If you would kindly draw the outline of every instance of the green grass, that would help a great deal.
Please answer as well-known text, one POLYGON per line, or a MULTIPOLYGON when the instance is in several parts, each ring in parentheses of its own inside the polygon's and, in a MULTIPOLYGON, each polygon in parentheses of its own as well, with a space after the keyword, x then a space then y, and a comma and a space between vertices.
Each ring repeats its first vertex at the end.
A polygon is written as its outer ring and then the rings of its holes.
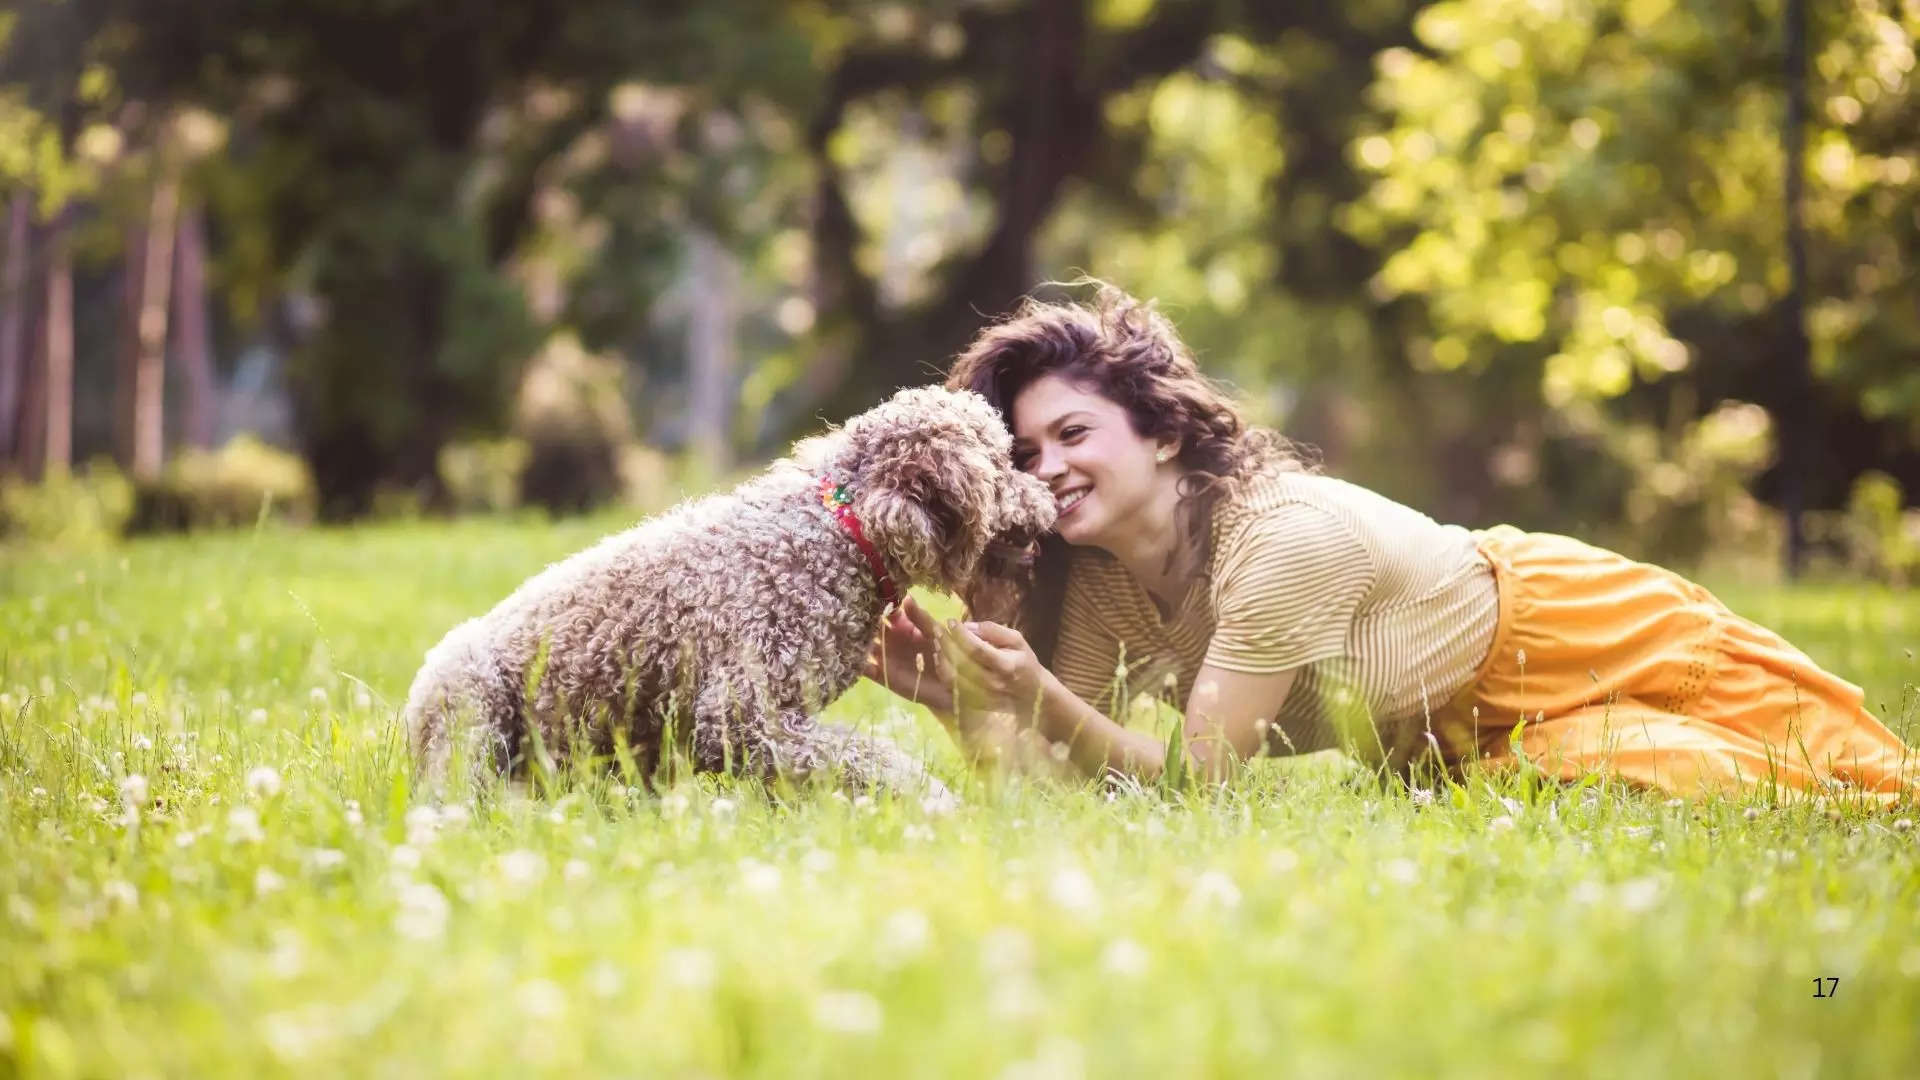
MULTIPOLYGON (((393 715, 424 649, 457 620, 487 608, 529 573, 610 528, 610 523, 409 525, 142 542, 99 554, 0 554, 0 1075, 246 1076, 585 1073, 642 1076, 1603 1075, 1920 1076, 1920 839, 1900 816, 1667 801, 1601 788, 1562 792, 1508 779, 1417 800, 1325 758, 1267 768, 1229 793, 1185 800, 968 780, 936 727, 864 685, 833 709, 839 719, 881 727, 934 758, 970 801, 957 815, 928 819, 915 804, 810 795, 782 804, 729 782, 682 783, 659 798, 601 781, 556 799, 507 798, 442 812, 415 803, 393 715)), ((1730 589, 1722 595, 1859 683, 1891 722, 1912 723, 1920 599, 1866 586, 1730 589)))

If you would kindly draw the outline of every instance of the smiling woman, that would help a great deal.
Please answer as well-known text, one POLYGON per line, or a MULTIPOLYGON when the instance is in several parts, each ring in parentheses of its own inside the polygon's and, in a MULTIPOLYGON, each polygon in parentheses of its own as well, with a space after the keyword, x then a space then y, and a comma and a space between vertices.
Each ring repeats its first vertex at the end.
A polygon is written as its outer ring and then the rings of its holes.
POLYGON ((1171 689, 1185 708, 1185 751, 1204 774, 1220 778, 1240 759, 1339 747, 1400 770, 1424 755, 1455 771, 1473 757, 1511 765, 1523 758, 1566 780, 1597 772, 1676 794, 1770 790, 1791 796, 1854 790, 1869 800, 1894 803, 1919 793, 1912 751, 1863 708, 1861 692, 1680 576, 1561 536, 1446 525, 1370 491, 1321 474, 1280 434, 1244 424, 1231 399, 1202 374, 1170 323, 1150 306, 1102 285, 1091 305, 1030 302, 1008 320, 986 328, 954 364, 948 386, 976 390, 996 406, 1013 434, 1016 465, 1048 483, 1060 511, 1014 625, 983 621, 938 626, 910 601, 891 621, 869 660, 868 673, 926 703, 977 759, 1047 764, 1060 746, 1080 774, 1155 777, 1167 761, 1163 744, 1116 721, 1137 692, 1171 689))

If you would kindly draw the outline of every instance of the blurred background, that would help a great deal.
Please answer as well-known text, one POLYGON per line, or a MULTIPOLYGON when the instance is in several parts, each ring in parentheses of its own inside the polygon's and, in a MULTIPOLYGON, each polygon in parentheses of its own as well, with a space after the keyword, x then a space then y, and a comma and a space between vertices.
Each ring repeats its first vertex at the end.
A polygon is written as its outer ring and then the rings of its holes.
POLYGON ((982 324, 1046 281, 1089 273, 1161 302, 1211 373, 1238 386, 1257 418, 1322 447, 1329 469, 1450 521, 1568 530, 1644 557, 1778 571, 1790 550, 1810 565, 1903 582, 1920 570, 1920 278, 1920 94, 1914 69, 1920 6, 1889 0, 1355 0, 1339 5, 1166 0, 976 0, 911 4, 824 0, 12 0, 0 22, 0 533, 72 544, 122 532, 403 515, 654 506, 783 452, 790 438, 939 373, 982 324))

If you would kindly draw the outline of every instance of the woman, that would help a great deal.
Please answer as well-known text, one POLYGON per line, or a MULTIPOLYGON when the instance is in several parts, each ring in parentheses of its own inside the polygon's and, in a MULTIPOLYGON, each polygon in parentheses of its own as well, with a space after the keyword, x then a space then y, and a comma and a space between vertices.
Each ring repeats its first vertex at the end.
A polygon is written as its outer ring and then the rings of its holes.
POLYGON ((869 660, 868 674, 933 709, 972 756, 1038 766, 1064 758, 1081 775, 1156 778, 1169 756, 1162 741, 1118 722, 1139 692, 1155 692, 1184 706, 1184 742, 1191 765, 1215 779, 1246 758, 1340 747, 1399 769, 1429 751, 1453 771, 1472 758, 1513 765, 1516 753, 1563 780, 1601 771, 1636 785, 1683 795, 1767 789, 1787 796, 1852 792, 1889 804, 1917 793, 1911 750, 1862 707, 1862 692, 1679 575, 1559 536, 1499 528, 1471 533, 1314 471, 1280 435, 1244 424, 1230 400, 1202 375, 1170 324, 1150 307, 1103 286, 1092 306, 1028 302, 1013 318, 985 330, 956 361, 947 385, 976 390, 1001 410, 1014 434, 1017 464, 1050 484, 1061 511, 1055 533, 1042 543, 1031 590, 1013 620, 938 624, 911 602, 891 620, 869 660))

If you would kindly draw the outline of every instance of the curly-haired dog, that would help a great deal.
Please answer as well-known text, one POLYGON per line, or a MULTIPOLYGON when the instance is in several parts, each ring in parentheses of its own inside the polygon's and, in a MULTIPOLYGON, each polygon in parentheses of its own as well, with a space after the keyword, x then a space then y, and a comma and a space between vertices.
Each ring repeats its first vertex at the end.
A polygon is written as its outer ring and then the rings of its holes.
POLYGON ((856 789, 880 786, 946 793, 918 762, 883 740, 815 721, 814 714, 855 682, 886 607, 910 584, 967 590, 995 551, 1023 544, 1053 526, 1054 502, 1044 484, 1012 467, 1009 436, 997 411, 972 392, 927 388, 905 390, 832 432, 797 443, 793 455, 727 493, 693 500, 547 568, 486 615, 459 625, 428 653, 409 693, 405 716, 415 756, 433 782, 444 778, 458 741, 475 773, 514 773, 543 750, 557 760, 581 751, 610 754, 618 734, 649 775, 670 732, 683 737, 695 767, 764 777, 835 773, 856 789))

